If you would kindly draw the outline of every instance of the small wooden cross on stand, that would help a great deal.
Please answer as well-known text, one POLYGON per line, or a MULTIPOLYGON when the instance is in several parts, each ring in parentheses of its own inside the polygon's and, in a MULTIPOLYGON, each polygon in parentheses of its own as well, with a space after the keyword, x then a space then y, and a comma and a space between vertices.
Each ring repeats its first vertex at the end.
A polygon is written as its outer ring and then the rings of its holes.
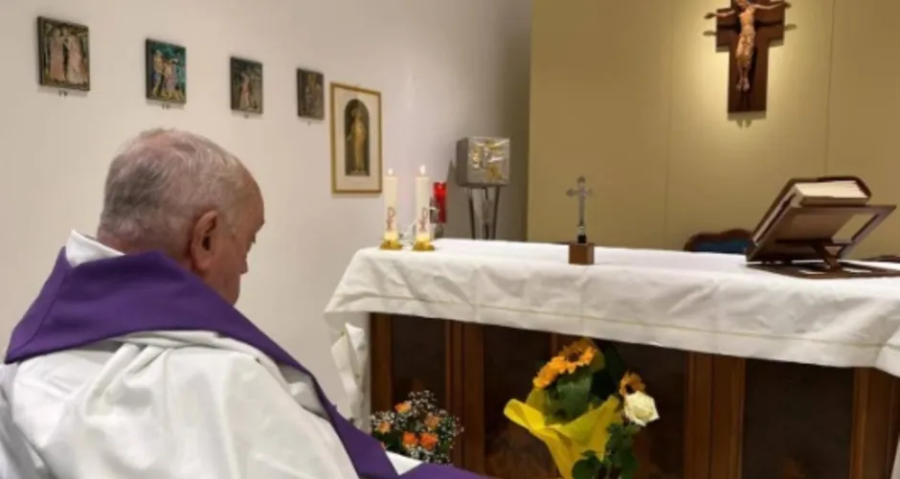
POLYGON ((765 111, 767 104, 768 55, 771 42, 783 40, 785 28, 785 9, 791 5, 783 0, 731 0, 731 6, 706 15, 708 19, 717 18, 716 38, 717 48, 727 47, 729 51, 729 90, 728 112, 752 112, 765 111))
POLYGON ((592 191, 586 187, 586 178, 582 176, 577 179, 577 184, 576 188, 572 188, 567 191, 567 196, 572 197, 577 197, 578 203, 578 219, 577 242, 569 244, 569 264, 589 265, 594 263, 594 245, 587 241, 585 217, 585 201, 587 197, 591 196, 592 191))
POLYGON ((577 187, 569 189, 566 196, 573 197, 577 196, 578 200, 578 227, 577 244, 586 244, 587 242, 585 218, 585 199, 592 194, 592 191, 586 187, 586 178, 582 176, 577 179, 577 187))

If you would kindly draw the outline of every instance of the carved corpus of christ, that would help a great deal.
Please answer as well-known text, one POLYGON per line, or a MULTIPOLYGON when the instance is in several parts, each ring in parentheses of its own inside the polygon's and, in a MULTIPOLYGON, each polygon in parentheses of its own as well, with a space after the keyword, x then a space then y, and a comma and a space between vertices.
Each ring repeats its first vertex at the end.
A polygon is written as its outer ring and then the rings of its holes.
POLYGON ((790 4, 782 0, 733 0, 730 8, 721 9, 706 15, 707 19, 717 18, 716 38, 718 47, 728 47, 731 56, 729 82, 729 112, 766 111, 768 53, 771 42, 782 40, 784 36, 785 10, 790 4))

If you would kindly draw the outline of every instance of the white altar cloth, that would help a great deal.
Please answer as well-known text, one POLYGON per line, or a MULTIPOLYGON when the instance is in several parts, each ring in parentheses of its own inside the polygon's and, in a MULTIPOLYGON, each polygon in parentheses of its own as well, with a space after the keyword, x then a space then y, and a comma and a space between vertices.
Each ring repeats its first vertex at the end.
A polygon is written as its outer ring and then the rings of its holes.
POLYGON ((436 252, 384 251, 372 248, 356 252, 326 309, 326 319, 336 327, 342 327, 349 313, 384 313, 448 319, 475 323, 586 336, 700 352, 840 367, 871 366, 900 377, 900 278, 837 280, 815 280, 786 277, 747 268, 743 256, 651 250, 596 248, 594 266, 569 266, 566 245, 444 239, 435 242, 436 252))

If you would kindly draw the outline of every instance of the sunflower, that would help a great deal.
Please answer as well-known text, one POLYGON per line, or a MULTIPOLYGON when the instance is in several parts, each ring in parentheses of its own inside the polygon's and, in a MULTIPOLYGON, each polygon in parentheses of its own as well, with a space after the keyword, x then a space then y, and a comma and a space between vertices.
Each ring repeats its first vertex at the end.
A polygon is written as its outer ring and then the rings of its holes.
POLYGON ((590 365, 596 355, 597 350, 592 341, 588 339, 581 339, 565 347, 558 357, 562 358, 565 363, 565 372, 570 374, 575 372, 579 368, 585 366, 590 365))
POLYGON ((638 391, 644 392, 646 388, 640 376, 631 372, 626 372, 621 379, 619 387, 619 393, 623 398, 638 391))
POLYGON ((533 381, 533 384, 536 389, 544 389, 551 385, 565 370, 566 364, 565 360, 560 356, 556 356, 543 366, 533 381))

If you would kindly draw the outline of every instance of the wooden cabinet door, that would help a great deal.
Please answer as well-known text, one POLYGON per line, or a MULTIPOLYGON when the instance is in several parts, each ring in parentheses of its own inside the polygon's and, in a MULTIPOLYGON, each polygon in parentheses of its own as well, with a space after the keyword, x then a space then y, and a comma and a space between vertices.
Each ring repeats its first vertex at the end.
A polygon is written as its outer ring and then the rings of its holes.
MULTIPOLYGON (((531 381, 540 366, 572 339, 547 333, 481 325, 464 325, 462 353, 466 356, 464 373, 467 402, 463 413, 468 433, 465 438, 463 465, 468 469, 492 477, 506 479, 547 479, 559 477, 545 446, 526 431, 508 420, 503 414, 504 405, 512 398, 524 400, 531 389, 531 381)), ((690 388, 691 363, 689 354, 679 351, 640 345, 614 344, 628 365, 645 379, 649 393, 655 397, 662 419, 643 432, 634 446, 643 464, 636 479, 704 479, 690 473, 688 442, 699 453, 700 461, 708 461, 709 435, 699 435, 687 426, 686 416, 707 415, 700 423, 709 425, 710 407, 689 409, 692 394, 712 394, 709 388, 690 388)), ((699 374, 709 374, 705 369, 696 368, 699 374)))
POLYGON ((720 436, 732 442, 715 456, 729 455, 731 461, 714 476, 729 479, 753 479, 759 477, 778 479, 889 479, 900 429, 900 402, 897 379, 879 371, 867 368, 834 368, 792 363, 717 357, 717 361, 728 361, 727 366, 716 380, 716 389, 725 381, 729 381, 731 393, 721 402, 728 407, 715 409, 713 422, 719 425, 720 436))
MULTIPOLYGON (((435 394, 439 406, 458 416, 462 416, 461 390, 458 379, 461 373, 459 344, 454 332, 459 330, 457 323, 436 319, 387 315, 383 314, 372 314, 370 322, 371 374, 371 411, 389 410, 407 397, 410 392, 428 390, 435 394)), ((453 457, 455 465, 461 464, 461 447, 456 447, 453 457)))

